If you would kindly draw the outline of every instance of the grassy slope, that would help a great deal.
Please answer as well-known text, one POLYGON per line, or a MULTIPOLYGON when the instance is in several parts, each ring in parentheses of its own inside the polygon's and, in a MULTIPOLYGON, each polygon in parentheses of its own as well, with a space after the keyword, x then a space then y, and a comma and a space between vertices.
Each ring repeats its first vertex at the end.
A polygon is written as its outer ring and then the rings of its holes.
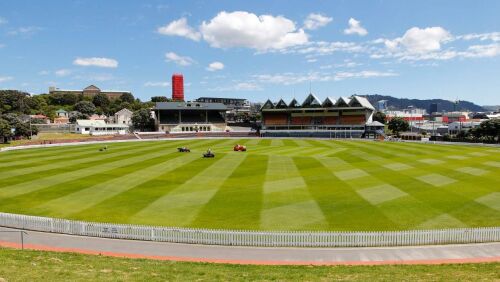
POLYGON ((355 266, 256 266, 155 261, 149 260, 114 258, 76 254, 0 249, 0 281, 4 279, 8 281, 156 281, 176 280, 189 281, 307 281, 330 281, 334 280, 363 281, 479 281, 491 281, 500 279, 500 263, 482 264, 424 265, 355 266))
POLYGON ((500 190, 500 150, 482 147, 431 145, 411 143, 363 142, 332 140, 201 140, 110 144, 107 152, 97 152, 102 145, 87 145, 0 153, 0 211, 31 214, 97 221, 216 228, 247 229, 349 230, 387 230, 500 225, 500 207, 497 200, 500 190), (237 142, 248 143, 249 151, 245 153, 231 151, 232 145, 237 142), (208 146, 217 153, 216 159, 201 159, 200 155, 208 146), (187 145, 194 151, 189 154, 176 153, 175 147, 187 145))

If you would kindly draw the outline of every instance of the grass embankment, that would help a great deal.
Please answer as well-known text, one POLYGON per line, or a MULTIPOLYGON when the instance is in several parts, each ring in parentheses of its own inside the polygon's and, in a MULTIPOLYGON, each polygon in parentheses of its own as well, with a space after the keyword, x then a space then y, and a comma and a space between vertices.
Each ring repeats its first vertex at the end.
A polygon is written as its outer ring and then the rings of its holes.
POLYGON ((331 281, 336 280, 351 281, 496 281, 500 280, 500 263, 462 264, 434 265, 392 265, 370 266, 262 266, 195 263, 116 258, 80 254, 4 249, 0 248, 0 281, 133 281, 164 281, 171 280, 194 281, 331 281))
MULTIPOLYGON (((27 144, 31 144, 35 142, 49 141, 66 140, 78 140, 92 138, 93 136, 83 134, 67 133, 39 133, 38 135, 34 136, 32 140, 27 139, 19 140, 14 140, 12 141, 8 144, 0 144, 0 147, 14 146, 18 146, 27 144)), ((108 136, 105 136, 101 138, 105 138, 108 136)))

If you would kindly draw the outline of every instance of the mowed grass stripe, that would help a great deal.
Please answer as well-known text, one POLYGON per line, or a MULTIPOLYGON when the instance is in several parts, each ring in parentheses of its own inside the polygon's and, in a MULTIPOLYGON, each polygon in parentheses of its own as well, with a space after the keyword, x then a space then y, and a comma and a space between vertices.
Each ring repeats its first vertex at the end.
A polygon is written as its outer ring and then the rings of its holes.
POLYGON ((222 157, 214 160, 204 160, 199 163, 203 165, 207 168, 200 171, 191 178, 154 201, 131 217, 131 221, 143 224, 151 224, 155 222, 170 226, 190 226, 200 211, 212 198, 232 174, 238 169, 242 162, 246 159, 246 155, 227 154, 222 157))
POLYGON ((320 230, 328 228, 328 224, 321 210, 310 194, 306 184, 295 164, 292 158, 284 156, 269 156, 266 175, 266 181, 264 184, 264 194, 263 207, 261 213, 261 229, 270 230, 300 229, 306 227, 320 230))
POLYGON ((332 229, 341 230, 360 230, 372 228, 376 227, 384 229, 389 229, 393 228, 397 225, 390 220, 374 206, 369 203, 358 195, 347 182, 342 181, 333 174, 331 170, 321 163, 318 159, 306 157, 295 157, 294 161, 302 176, 306 182, 311 195, 318 204, 332 229))
MULTIPOLYGON (((84 218, 108 219, 113 222, 126 223, 130 223, 129 218, 149 206, 154 202, 168 194, 173 190, 181 186, 192 178, 196 174, 206 169, 207 159, 198 158, 193 161, 185 161, 184 164, 172 170, 168 170, 161 175, 105 200, 82 211, 73 217, 84 218), (109 206, 114 206, 113 213, 109 213, 109 206)), ((173 217, 171 213, 165 212, 154 213, 150 218, 154 220, 154 224, 157 224, 160 219, 173 217)), ((131 222, 137 222, 134 218, 131 222)))
MULTIPOLYGON (((0 198, 0 204, 6 211, 14 212, 23 211, 42 204, 46 202, 87 188, 109 180, 111 178, 116 177, 120 177, 128 171, 133 171, 136 167, 136 162, 127 162, 126 164, 99 171, 97 171, 89 177, 70 179, 67 181, 44 187, 28 193, 24 193, 18 196, 11 198, 0 198)), ((154 154, 148 155, 151 157, 143 160, 147 162, 160 160, 177 151, 172 146, 166 147, 164 143, 163 147, 157 148, 150 148, 147 152, 155 152, 154 154)), ((113 161, 125 159, 137 155, 134 153, 129 154, 113 158, 113 161)), ((206 141, 199 142, 199 140, 193 148, 194 149, 206 145, 206 141)), ((194 153, 197 156, 201 158, 200 154, 194 153)), ((102 165, 102 162, 96 164, 102 165)), ((111 159, 107 161, 110 163, 111 159)))
POLYGON ((151 162, 144 162, 134 167, 132 171, 124 171, 128 173, 120 177, 113 178, 107 181, 51 201, 38 207, 39 209, 49 211, 52 216, 66 216, 71 215, 72 218, 85 218, 85 213, 80 214, 78 213, 110 198, 157 177, 169 171, 174 170, 187 162, 193 161, 200 158, 194 154, 178 154, 166 158, 158 164, 157 161, 151 162))
MULTIPOLYGON (((426 175, 449 175, 449 170, 443 167, 439 168, 438 172, 429 166, 422 165, 410 170, 406 170, 398 172, 396 177, 392 175, 397 174, 391 170, 387 173, 379 172, 386 170, 382 167, 368 166, 365 168, 371 175, 394 186, 407 193, 422 203, 422 208, 418 209, 418 205, 412 204, 413 212, 416 215, 421 215, 431 210, 437 211, 440 213, 426 220, 428 220, 441 214, 448 214, 454 216, 460 222, 468 225, 472 222, 477 222, 478 217, 498 218, 491 210, 486 207, 482 207, 473 201, 470 197, 466 197, 460 189, 461 184, 453 183, 446 188, 435 187, 419 179, 419 176, 426 175), (460 212, 462 208, 471 204, 477 212, 473 214, 466 215, 460 212)), ((490 190, 483 190, 486 188, 479 186, 474 191, 474 195, 479 196, 487 194, 490 190)), ((410 214, 405 214, 404 218, 407 220, 411 219, 410 214)), ((391 213, 397 215, 392 209, 391 213)), ((411 227, 406 224, 405 228, 411 227)), ((472 181, 471 185, 475 185, 472 181)))
POLYGON ((265 179, 265 173, 267 169, 267 156, 263 155, 248 155, 246 158, 224 183, 217 192, 203 208, 193 222, 193 226, 204 227, 218 226, 222 228, 251 229, 259 229, 260 225, 260 216, 262 205, 262 190, 265 179))
MULTIPOLYGON (((128 147, 123 147, 118 149, 114 147, 108 147, 108 150, 104 151, 94 150, 85 150, 76 155, 65 156, 57 161, 53 160, 48 160, 41 158, 37 161, 27 164, 21 166, 4 169, 0 172, 0 179, 3 178, 11 177, 57 169, 65 168, 73 165, 91 162, 97 160, 111 158, 117 155, 123 154, 123 152, 133 152, 135 148, 139 150, 144 150, 145 146, 130 146, 128 147)), ((152 147, 156 147, 164 145, 162 144, 155 145, 150 146, 152 147)))
POLYGON ((116 160, 108 163, 104 163, 90 167, 86 167, 67 172, 62 172, 58 174, 45 177, 22 183, 12 185, 0 188, 0 199, 20 195, 48 187, 78 179, 85 178, 97 173, 114 169, 136 163, 165 154, 171 154, 174 150, 175 144, 170 143, 163 149, 170 149, 163 153, 159 152, 160 147, 156 147, 152 149, 146 148, 140 155, 123 159, 116 160))
POLYGON ((171 144, 160 143, 153 146, 139 147, 137 149, 123 150, 115 152, 116 150, 101 152, 96 151, 95 156, 89 159, 81 160, 76 159, 59 164, 63 167, 57 166, 48 165, 49 170, 43 170, 44 166, 31 170, 20 170, 19 174, 15 171, 5 173, 9 176, 0 179, 0 192, 3 187, 7 187, 11 185, 19 184, 23 182, 29 182, 38 179, 69 172, 84 168, 102 164, 118 160, 125 158, 137 156, 138 154, 145 153, 166 148, 171 148, 171 144), (15 175, 22 175, 21 179, 15 175))

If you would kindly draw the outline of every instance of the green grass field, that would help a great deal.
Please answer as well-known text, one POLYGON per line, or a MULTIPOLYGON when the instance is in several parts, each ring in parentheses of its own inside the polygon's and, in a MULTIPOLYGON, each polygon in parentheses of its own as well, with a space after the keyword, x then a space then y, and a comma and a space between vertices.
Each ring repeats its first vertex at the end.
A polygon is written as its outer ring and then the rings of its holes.
POLYGON ((264 266, 174 262, 134 259, 127 259, 75 254, 13 250, 0 248, 0 281, 152 281, 450 281, 498 281, 500 277, 500 263, 437 265, 397 265, 363 266, 264 266))
POLYGON ((4 152, 0 154, 0 211, 92 221, 187 227, 264 230, 398 230, 461 227, 500 226, 500 148, 425 144, 328 140, 282 139, 200 140, 186 141, 134 142, 108 144, 108 150, 104 152, 97 150, 104 145, 86 145, 4 152), (202 159, 201 153, 210 147, 216 154, 216 159, 202 159), (248 146, 248 152, 233 152, 232 147, 237 142, 248 146), (177 153, 176 147, 185 145, 191 147, 192 153, 177 153))

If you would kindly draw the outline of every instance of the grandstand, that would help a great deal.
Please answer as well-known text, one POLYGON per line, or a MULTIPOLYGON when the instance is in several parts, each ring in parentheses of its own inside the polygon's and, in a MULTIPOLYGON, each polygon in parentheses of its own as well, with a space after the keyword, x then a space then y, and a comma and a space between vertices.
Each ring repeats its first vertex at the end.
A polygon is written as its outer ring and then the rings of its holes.
POLYGON ((269 100, 261 107, 262 119, 262 126, 261 135, 272 137, 322 137, 357 138, 366 136, 367 128, 368 124, 370 128, 370 136, 376 136, 373 132, 373 127, 379 127, 379 130, 383 130, 383 125, 372 124, 372 117, 375 110, 371 104, 366 98, 358 96, 352 96, 348 98, 342 97, 337 100, 329 97, 322 102, 313 94, 309 94, 301 105, 295 98, 288 104, 282 99, 275 103, 269 100))
POLYGON ((182 132, 220 132, 225 131, 227 126, 224 114, 228 107, 221 103, 186 102, 158 102, 154 108, 154 112, 156 124, 158 131, 175 133, 182 132))

